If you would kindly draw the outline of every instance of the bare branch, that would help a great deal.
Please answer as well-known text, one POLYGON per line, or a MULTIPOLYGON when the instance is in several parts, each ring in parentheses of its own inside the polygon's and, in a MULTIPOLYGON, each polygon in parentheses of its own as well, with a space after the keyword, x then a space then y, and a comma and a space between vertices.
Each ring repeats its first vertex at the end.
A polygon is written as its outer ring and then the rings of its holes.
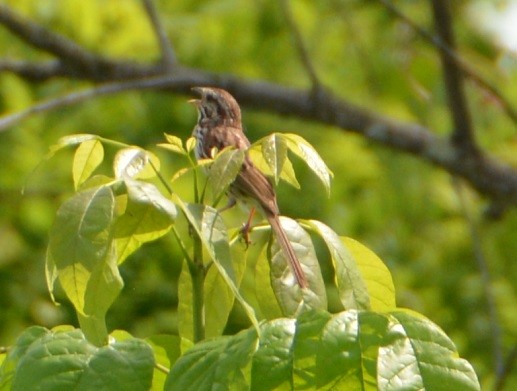
POLYGON ((463 178, 480 193, 505 206, 517 206, 517 172, 510 167, 499 162, 481 151, 476 155, 463 156, 449 141, 436 135, 430 130, 418 124, 404 123, 375 113, 338 98, 323 90, 319 97, 315 97, 313 91, 289 88, 266 82, 253 82, 240 79, 230 75, 208 73, 200 70, 188 68, 178 68, 174 75, 159 76, 138 80, 111 83, 88 90, 77 92, 51 100, 42 102, 24 111, 5 116, 0 119, 0 132, 35 114, 46 112, 68 105, 77 104, 93 97, 118 93, 129 90, 146 89, 188 94, 192 85, 212 85, 229 90, 243 106, 274 112, 338 127, 345 131, 353 131, 376 143, 417 156, 438 166, 453 174, 463 178))
POLYGON ((100 96, 111 95, 127 91, 134 90, 159 89, 173 86, 178 91, 182 90, 186 92, 189 90, 190 83, 186 84, 180 78, 176 83, 173 77, 167 76, 159 76, 159 77, 117 82, 113 82, 99 85, 94 87, 72 92, 56 98, 45 100, 18 112, 0 117, 0 132, 3 132, 25 119, 34 115, 53 111, 65 107, 79 104, 86 101, 100 96))
POLYGON ((22 61, 4 59, 0 59, 0 73, 5 71, 14 73, 27 80, 30 81, 40 82, 56 76, 64 76, 67 74, 66 69, 61 62, 57 60, 38 63, 33 63, 22 61))
MULTIPOLYGON (((451 136, 453 143, 465 153, 475 152, 477 149, 474 138, 472 123, 464 90, 463 76, 455 61, 454 61, 441 49, 440 54, 443 70, 443 74, 445 82, 451 115, 453 120, 454 128, 453 132, 451 136)), ((436 30, 440 38, 451 50, 455 51, 455 40, 449 6, 444 0, 431 0, 436 30)))
POLYGON ((177 63, 177 58, 173 48, 168 38, 165 30, 161 22, 155 6, 152 0, 142 0, 143 4, 151 22, 153 28, 158 39, 159 44, 161 51, 162 59, 162 63, 166 70, 172 70, 177 63))
POLYGON ((290 5, 289 0, 281 0, 280 3, 286 21, 292 36, 297 51, 303 65, 310 79, 312 86, 313 90, 317 91, 321 88, 321 84, 317 75, 316 71, 304 42, 301 32, 300 32, 292 14, 292 11, 290 5))

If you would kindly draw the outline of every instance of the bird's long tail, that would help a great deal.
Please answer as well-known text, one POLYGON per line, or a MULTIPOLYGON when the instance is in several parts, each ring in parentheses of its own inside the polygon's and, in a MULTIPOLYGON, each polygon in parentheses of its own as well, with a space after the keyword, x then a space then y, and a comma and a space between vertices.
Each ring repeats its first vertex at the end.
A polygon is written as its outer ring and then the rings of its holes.
POLYGON ((281 225, 279 217, 277 215, 273 215, 267 217, 273 231, 279 243, 282 250, 290 265, 291 269, 295 276, 297 282, 300 288, 304 288, 308 287, 308 283, 304 272, 293 248, 284 230, 281 225))

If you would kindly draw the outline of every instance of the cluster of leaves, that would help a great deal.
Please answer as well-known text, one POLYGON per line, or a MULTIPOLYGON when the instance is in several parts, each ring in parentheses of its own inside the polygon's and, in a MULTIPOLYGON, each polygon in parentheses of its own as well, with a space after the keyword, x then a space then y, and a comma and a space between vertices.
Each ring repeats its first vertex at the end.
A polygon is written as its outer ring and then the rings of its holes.
MULTIPOLYGON (((214 384, 241 389, 271 389, 284 385, 290 388, 324 387, 397 389, 401 387, 439 389, 445 384, 456 389, 475 390, 480 388, 470 363, 459 358, 453 343, 437 326, 419 314, 395 307, 395 292, 389 271, 377 256, 353 239, 341 237, 320 221, 282 218, 282 224, 296 252, 309 281, 309 289, 299 289, 277 243, 263 240, 255 275, 257 305, 251 305, 240 289, 248 257, 230 236, 219 212, 207 203, 206 188, 199 193, 196 176, 199 165, 207 168, 213 203, 219 199, 238 173, 244 157, 243 151, 228 149, 216 152, 213 160, 196 164, 190 155, 194 145, 190 139, 185 147, 175 136, 167 136, 167 143, 161 146, 185 157, 190 165, 173 176, 172 183, 189 172, 194 173, 195 202, 185 202, 159 174, 160 162, 151 152, 91 135, 76 135, 63 138, 51 151, 51 156, 64 147, 77 144, 72 169, 76 193, 59 208, 50 236, 46 265, 47 282, 51 293, 57 280, 76 310, 81 330, 64 326, 51 330, 35 326, 26 330, 7 354, 1 356, 0 389, 26 390, 38 385, 39 389, 119 389, 126 383, 136 390, 159 389, 204 389, 214 384), (180 278, 178 311, 180 318, 179 335, 149 337, 144 341, 119 330, 109 335, 104 317, 124 286, 118 266, 146 242, 159 238, 171 231, 182 247, 184 258, 170 262, 185 262, 180 278), (329 314, 325 285, 309 232, 321 237, 327 248, 335 271, 335 284, 344 312, 329 314), (221 336, 236 300, 252 324, 249 328, 231 336, 221 336), (94 173, 104 159, 103 143, 121 147, 113 160, 113 177, 94 173), (193 247, 184 245, 186 236, 176 230, 180 212, 191 228, 193 247), (168 195, 163 195, 158 186, 146 180, 156 176, 168 195)), ((288 149, 305 162, 329 190, 331 174, 313 147, 302 138, 291 134, 273 134, 254 144, 249 152, 254 161, 275 179, 298 185, 288 154, 288 149)))

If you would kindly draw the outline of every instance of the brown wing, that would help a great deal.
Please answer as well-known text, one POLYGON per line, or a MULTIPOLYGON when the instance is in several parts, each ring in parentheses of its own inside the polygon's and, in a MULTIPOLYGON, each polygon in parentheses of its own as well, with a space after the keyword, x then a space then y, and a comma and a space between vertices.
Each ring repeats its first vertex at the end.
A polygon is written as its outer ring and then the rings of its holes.
POLYGON ((252 198, 257 201, 260 206, 267 215, 272 215, 277 216, 279 212, 277 204, 275 192, 271 184, 264 174, 254 166, 249 157, 246 157, 241 171, 237 177, 233 185, 237 190, 247 196, 252 198))
MULTIPOLYGON (((250 159, 246 156, 241 172, 237 177, 234 183, 232 184, 233 190, 257 201, 266 214, 275 215, 279 214, 275 193, 271 184, 264 174, 254 166, 250 159)), ((210 149, 214 147, 221 150, 230 145, 242 150, 246 150, 251 144, 244 134, 241 129, 227 126, 215 126, 206 136, 205 148, 204 151, 205 157, 209 157, 211 153, 210 149)))

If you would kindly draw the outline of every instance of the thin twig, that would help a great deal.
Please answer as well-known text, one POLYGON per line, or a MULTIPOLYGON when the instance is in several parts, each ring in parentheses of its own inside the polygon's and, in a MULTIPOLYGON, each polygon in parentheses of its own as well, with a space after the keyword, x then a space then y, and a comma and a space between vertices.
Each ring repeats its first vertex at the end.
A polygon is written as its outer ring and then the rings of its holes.
POLYGON ((494 387, 494 391, 500 391, 504 389, 507 380, 512 371, 516 361, 517 361, 517 344, 514 344, 507 357, 504 363, 503 370, 500 374, 496 380, 494 387))
MULTIPOLYGON (((454 127, 451 137, 452 142, 464 153, 476 152, 477 148, 475 142, 472 122, 464 89, 463 75, 455 61, 450 58, 444 50, 439 51, 442 63, 444 80, 447 93, 449 107, 453 122, 454 127)), ((455 52, 455 40, 452 23, 452 19, 449 8, 450 6, 447 0, 430 0, 432 5, 435 27, 440 38, 451 50, 455 52)))
POLYGON ((312 86, 313 90, 318 90, 322 87, 318 77, 314 66, 312 62, 304 41, 301 33, 294 19, 290 5, 289 0, 281 0, 280 3, 284 16, 292 36, 297 51, 303 66, 305 69, 310 79, 312 86))
POLYGON ((162 63, 166 70, 172 70, 177 63, 177 58, 173 48, 167 36, 166 32, 162 23, 161 22, 155 6, 153 0, 142 0, 145 9, 148 15, 155 33, 158 39, 159 44, 161 52, 162 59, 162 63))
POLYGON ((466 222, 469 229, 472 245, 473 254, 481 277, 483 288, 483 294, 485 299, 491 331, 492 353, 495 368, 496 379, 499 379, 504 372, 504 363, 502 341, 502 332, 498 315, 496 302, 492 290, 491 273, 482 246, 483 241, 477 225, 473 216, 468 207, 462 184, 458 177, 453 177, 453 185, 458 197, 461 208, 461 212, 466 222))
MULTIPOLYGON (((158 76, 158 77, 120 82, 115 82, 103 84, 93 87, 74 92, 55 98, 42 101, 25 109, 12 114, 0 117, 0 133, 4 131, 30 116, 41 113, 48 112, 65 107, 78 104, 93 98, 133 90, 157 89, 166 84, 173 84, 173 78, 169 76, 158 76)), ((177 84, 178 88, 188 89, 189 84, 180 79, 177 84)))
POLYGON ((393 4, 390 0, 378 0, 388 10, 394 15, 414 30, 417 34, 447 55, 450 59, 454 61, 464 74, 466 76, 481 88, 487 91, 495 99, 515 125, 517 127, 517 111, 500 90, 472 68, 466 60, 448 46, 437 36, 429 32, 422 28, 396 7, 393 4))

